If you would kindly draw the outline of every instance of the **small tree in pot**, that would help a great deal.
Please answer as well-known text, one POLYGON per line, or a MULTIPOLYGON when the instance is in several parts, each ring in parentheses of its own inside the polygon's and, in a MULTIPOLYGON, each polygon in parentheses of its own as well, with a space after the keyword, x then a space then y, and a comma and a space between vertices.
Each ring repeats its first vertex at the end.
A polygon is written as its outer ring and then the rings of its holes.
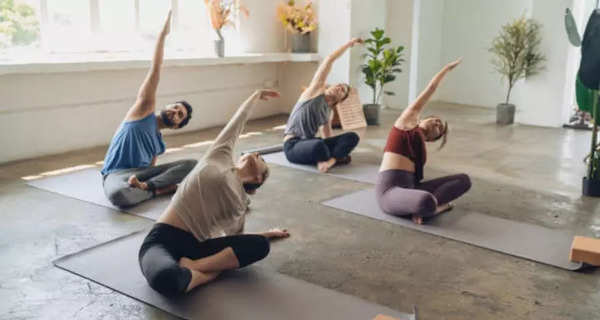
POLYGON ((404 47, 400 46, 385 49, 385 46, 391 43, 391 38, 384 36, 384 30, 377 28, 371 32, 371 38, 364 40, 368 53, 365 53, 366 63, 361 66, 363 73, 365 77, 364 81, 373 91, 372 103, 363 105, 367 122, 370 126, 379 124, 379 116, 380 102, 382 94, 390 95, 394 95, 394 92, 384 90, 384 85, 396 79, 396 73, 402 72, 400 67, 401 63, 405 61, 402 57, 404 47))
POLYGON ((544 69, 543 63, 545 59, 544 55, 540 53, 539 48, 541 41, 540 31, 541 25, 532 19, 521 17, 503 26, 498 36, 493 39, 492 45, 489 50, 493 55, 492 63, 499 74, 507 80, 508 90, 505 103, 497 105, 497 124, 511 124, 514 122, 515 106, 510 103, 510 94, 515 85, 518 81, 528 77, 534 76, 544 69))

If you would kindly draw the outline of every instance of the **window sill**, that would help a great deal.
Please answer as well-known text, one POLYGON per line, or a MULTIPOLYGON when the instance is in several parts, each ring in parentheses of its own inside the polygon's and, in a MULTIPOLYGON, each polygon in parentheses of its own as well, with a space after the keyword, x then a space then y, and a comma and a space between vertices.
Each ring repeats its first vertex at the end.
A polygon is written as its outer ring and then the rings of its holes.
MULTIPOLYGON (((80 59, 70 57, 70 59, 64 58, 52 60, 51 59, 17 63, 0 61, 0 75, 15 74, 35 74, 77 72, 111 70, 144 69, 149 67, 151 60, 148 58, 127 58, 105 55, 99 55, 97 56, 87 56, 80 59)), ((318 54, 314 53, 260 53, 258 54, 247 54, 236 56, 230 56, 222 58, 214 57, 203 57, 181 56, 165 57, 163 67, 209 66, 239 64, 271 63, 284 62, 316 62, 320 59, 318 54)))

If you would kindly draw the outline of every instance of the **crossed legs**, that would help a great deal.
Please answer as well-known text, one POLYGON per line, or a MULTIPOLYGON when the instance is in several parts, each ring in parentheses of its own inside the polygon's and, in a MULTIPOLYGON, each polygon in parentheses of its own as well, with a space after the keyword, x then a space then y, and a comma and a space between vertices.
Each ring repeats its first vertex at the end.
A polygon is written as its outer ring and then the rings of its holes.
POLYGON ((403 170, 387 170, 379 173, 376 189, 376 196, 381 209, 388 214, 398 216, 410 216, 414 222, 419 224, 423 223, 423 218, 427 218, 446 211, 451 208, 450 202, 461 196, 469 190, 472 185, 468 176, 464 174, 459 174, 435 179, 427 181, 414 185, 414 174, 403 170))
POLYGON ((120 170, 109 174, 105 177, 103 184, 104 191, 106 196, 113 205, 120 207, 130 207, 152 198, 152 196, 170 193, 174 192, 177 184, 181 182, 194 167, 198 161, 191 159, 187 160, 181 160, 156 166, 144 168, 120 170))
POLYGON ((301 164, 317 164, 320 171, 325 172, 334 165, 339 162, 347 162, 350 154, 359 142, 359 136, 353 132, 348 132, 340 135, 324 139, 317 138, 311 139, 304 139, 294 138, 287 140, 284 144, 284 152, 289 162, 301 164))
POLYGON ((200 242, 190 233, 169 225, 158 223, 150 232, 141 247, 139 254, 140 267, 150 286, 155 290, 166 296, 173 296, 185 293, 198 286, 214 280, 222 271, 241 268, 260 260, 269 255, 270 245, 266 237, 259 235, 237 235, 211 239, 200 242))

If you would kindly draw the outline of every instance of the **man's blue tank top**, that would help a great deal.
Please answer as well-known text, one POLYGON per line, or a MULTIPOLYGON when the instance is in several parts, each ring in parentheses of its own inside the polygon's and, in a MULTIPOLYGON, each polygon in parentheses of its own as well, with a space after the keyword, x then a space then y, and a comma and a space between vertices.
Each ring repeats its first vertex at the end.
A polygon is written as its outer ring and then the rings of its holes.
POLYGON ((104 166, 101 173, 105 175, 117 170, 148 167, 152 162, 152 158, 165 152, 165 147, 154 113, 140 120, 123 122, 113 137, 104 160, 104 166))

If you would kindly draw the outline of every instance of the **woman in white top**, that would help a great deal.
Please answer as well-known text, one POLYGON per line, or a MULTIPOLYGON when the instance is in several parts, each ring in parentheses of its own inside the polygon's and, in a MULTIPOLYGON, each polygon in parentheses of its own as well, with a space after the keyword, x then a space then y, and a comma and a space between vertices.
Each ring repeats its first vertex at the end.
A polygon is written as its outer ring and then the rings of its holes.
POLYGON ((243 155, 235 164, 233 157, 233 149, 252 109, 258 100, 280 97, 278 92, 269 90, 258 90, 245 101, 217 138, 206 154, 182 183, 167 208, 145 239, 139 251, 139 261, 142 272, 152 288, 164 295, 173 296, 188 292, 197 286, 213 280, 224 270, 240 268, 265 258, 269 251, 269 239, 289 237, 287 230, 274 230, 258 234, 243 234, 245 216, 248 210, 249 202, 248 194, 253 194, 265 181, 270 173, 262 157, 256 153, 243 155))

